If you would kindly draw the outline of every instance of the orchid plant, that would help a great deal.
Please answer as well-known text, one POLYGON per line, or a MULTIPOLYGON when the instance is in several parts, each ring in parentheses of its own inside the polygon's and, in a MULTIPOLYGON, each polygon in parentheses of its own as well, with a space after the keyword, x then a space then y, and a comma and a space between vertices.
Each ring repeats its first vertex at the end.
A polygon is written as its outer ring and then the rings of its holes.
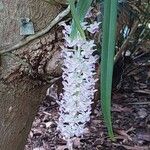
MULTIPOLYGON (((71 13, 73 18, 71 24, 65 24, 65 21, 61 24, 64 28, 63 32, 65 44, 62 48, 62 57, 64 61, 62 69, 63 71, 62 77, 63 79, 63 92, 60 96, 59 100, 57 101, 59 105, 59 118, 57 123, 58 127, 57 128, 60 132, 62 136, 67 142, 68 148, 72 150, 73 138, 75 137, 84 135, 86 124, 90 119, 91 106, 95 91, 95 84, 98 79, 95 79, 94 76, 96 74, 95 69, 95 64, 99 56, 94 56, 92 52, 96 51, 96 46, 94 40, 90 39, 85 33, 94 34, 99 31, 99 23, 96 21, 90 24, 85 22, 85 18, 92 17, 91 9, 93 9, 91 6, 92 0, 80 0, 76 1, 72 0, 68 0, 69 4, 71 8, 71 13)), ((105 123, 108 130, 109 137, 114 141, 114 137, 111 119, 111 95, 112 79, 114 59, 115 45, 115 35, 117 12, 117 0, 104 0, 104 11, 103 28, 101 58, 101 103, 102 111, 105 123)))

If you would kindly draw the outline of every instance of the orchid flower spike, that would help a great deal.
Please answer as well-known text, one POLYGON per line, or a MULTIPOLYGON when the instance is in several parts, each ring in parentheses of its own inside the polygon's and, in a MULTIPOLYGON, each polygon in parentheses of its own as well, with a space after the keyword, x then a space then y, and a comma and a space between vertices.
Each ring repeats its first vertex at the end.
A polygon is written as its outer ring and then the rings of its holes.
MULTIPOLYGON (((96 92, 95 85, 97 79, 94 78, 95 73, 96 75, 95 68, 95 64, 98 58, 98 56, 93 56, 93 52, 96 51, 95 47, 94 40, 88 40, 84 39, 78 34, 76 38, 72 39, 70 37, 71 30, 71 26, 67 25, 63 22, 64 29, 63 31, 65 43, 64 47, 62 47, 62 56, 64 61, 62 69, 63 71, 62 77, 63 79, 62 85, 63 83, 63 90, 64 92, 60 95, 60 99, 57 101, 59 105, 59 119, 57 123, 57 128, 60 132, 63 138, 67 141, 68 147, 68 148, 72 149, 72 138, 82 136, 84 133, 86 128, 86 124, 90 119, 92 99, 94 98, 94 93, 96 92)), ((88 30, 89 32, 94 33, 97 28, 99 24, 95 22, 93 25, 87 25, 87 23, 83 23, 82 26, 84 26, 84 30, 88 30)))

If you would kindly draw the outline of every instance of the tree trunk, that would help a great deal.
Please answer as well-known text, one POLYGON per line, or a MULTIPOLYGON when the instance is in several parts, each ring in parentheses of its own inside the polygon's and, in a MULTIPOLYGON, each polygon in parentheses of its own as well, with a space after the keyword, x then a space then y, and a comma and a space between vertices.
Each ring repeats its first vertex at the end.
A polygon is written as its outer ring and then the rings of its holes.
MULTIPOLYGON (((40 102, 41 102, 45 95, 47 87, 50 85, 46 82, 55 77, 58 77, 61 73, 60 66, 61 62, 59 58, 60 56, 60 50, 59 46, 61 43, 59 30, 58 27, 56 33, 56 28, 39 38, 34 40, 22 47, 14 50, 10 53, 2 53, 0 60, 1 60, 0 65, 0 134, 1 132, 0 141, 0 150, 23 150, 29 132, 40 102)), ((62 5, 56 4, 58 5, 51 5, 41 0, 0 0, 0 42, 0 52, 10 49, 14 45, 26 38, 20 35, 20 18, 29 18, 32 22, 36 33, 44 28, 63 10, 62 5)))

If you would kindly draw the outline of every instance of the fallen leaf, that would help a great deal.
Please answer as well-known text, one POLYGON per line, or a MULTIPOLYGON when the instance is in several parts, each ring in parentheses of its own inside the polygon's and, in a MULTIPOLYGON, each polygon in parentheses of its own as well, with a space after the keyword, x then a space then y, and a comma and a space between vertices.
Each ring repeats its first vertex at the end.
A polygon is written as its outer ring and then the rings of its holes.
POLYGON ((126 139, 129 139, 127 140, 132 141, 132 138, 128 135, 126 131, 122 130, 115 130, 116 132, 117 133, 122 136, 126 139))
POLYGON ((150 142, 150 132, 137 132, 137 137, 140 141, 141 140, 145 141, 150 142))

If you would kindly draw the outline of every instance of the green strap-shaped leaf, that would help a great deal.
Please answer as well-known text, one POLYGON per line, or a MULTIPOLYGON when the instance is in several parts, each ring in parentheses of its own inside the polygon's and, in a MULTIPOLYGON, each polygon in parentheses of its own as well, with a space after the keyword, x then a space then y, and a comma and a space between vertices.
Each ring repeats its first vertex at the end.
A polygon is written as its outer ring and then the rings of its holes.
POLYGON ((108 130, 108 133, 111 139, 114 140, 114 136, 113 131, 111 117, 111 96, 112 84, 113 68, 114 60, 115 42, 116 27, 117 9, 117 0, 104 0, 104 10, 103 29, 103 37, 102 44, 101 63, 101 103, 104 120, 108 130))
POLYGON ((79 2, 77 4, 77 11, 79 15, 80 21, 83 21, 84 18, 87 13, 88 10, 91 5, 91 4, 93 0, 79 0, 79 2))
MULTIPOLYGON (((77 15, 79 19, 80 23, 83 22, 85 16, 90 6, 91 6, 92 0, 79 0, 76 6, 76 9, 77 15)), ((76 34, 78 30, 74 21, 73 20, 72 27, 72 31, 71 35, 73 38, 76 34)))
POLYGON ((77 11, 75 7, 74 0, 68 0, 71 10, 72 16, 73 16, 73 20, 75 24, 75 26, 78 30, 79 31, 81 36, 84 38, 85 38, 85 35, 80 23, 80 18, 78 14, 77 16, 77 11))

